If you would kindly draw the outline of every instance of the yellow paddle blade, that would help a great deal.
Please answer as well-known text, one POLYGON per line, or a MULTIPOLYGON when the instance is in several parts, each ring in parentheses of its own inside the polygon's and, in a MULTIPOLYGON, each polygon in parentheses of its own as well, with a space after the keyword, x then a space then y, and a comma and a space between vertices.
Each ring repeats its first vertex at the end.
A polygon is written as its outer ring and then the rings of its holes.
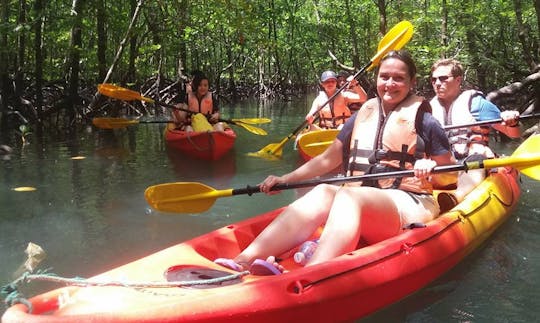
POLYGON ((108 83, 98 84, 98 92, 109 97, 121 100, 127 101, 138 100, 145 101, 149 103, 154 103, 154 100, 143 96, 138 92, 121 87, 108 83))
POLYGON ((145 197, 149 205, 154 209, 165 212, 178 213, 199 213, 208 210, 215 202, 218 197, 232 196, 232 189, 228 190, 216 190, 204 184, 193 182, 179 182, 177 183, 169 183, 156 185, 149 187, 145 190, 145 197))
POLYGON ((261 124, 270 123, 272 120, 268 118, 243 118, 239 119, 230 119, 234 122, 250 124, 261 124))
POLYGON ((378 45, 378 51, 382 50, 396 38, 400 39, 393 44, 393 50, 398 50, 408 43, 412 37, 414 30, 412 23, 408 21, 402 21, 394 26, 383 38, 378 45), (401 35, 405 30, 405 34, 401 35))
POLYGON ((517 148, 516 149, 512 155, 513 156, 517 156, 536 153, 540 153, 540 135, 533 135, 528 138, 517 148))
MULTIPOLYGON (((252 133, 259 135, 267 135, 267 133, 264 129, 241 122, 236 121, 234 124, 243 128, 252 133)), ((234 119, 233 120, 234 122, 234 119)))
POLYGON ((528 157, 531 161, 531 164, 526 167, 518 168, 521 173, 531 178, 536 180, 540 180, 540 163, 534 161, 535 157, 533 156, 538 156, 540 153, 540 135, 532 135, 519 146, 512 155, 512 157, 516 156, 523 157, 530 156, 528 157))
POLYGON ((324 152, 337 136, 340 130, 334 129, 329 129, 327 130, 321 130, 311 131, 300 135, 298 141, 297 145, 299 149, 312 158, 324 152))
POLYGON ((523 142, 514 152, 510 157, 501 157, 493 159, 488 159, 481 161, 476 161, 466 162, 467 169, 490 168, 504 167, 507 166, 515 168, 525 175, 536 180, 540 180, 540 135, 533 135, 523 142))
POLYGON ((124 128, 128 126, 137 124, 140 122, 137 120, 132 120, 121 118, 110 118, 104 117, 102 118, 94 118, 92 121, 93 125, 99 128, 106 129, 115 129, 124 128))
POLYGON ((390 30, 379 43, 378 47, 378 51, 375 56, 371 60, 372 64, 368 68, 368 70, 371 70, 379 64, 381 59, 391 50, 397 50, 401 49, 404 45, 408 43, 412 37, 414 29, 412 24, 408 21, 401 21, 390 30))
POLYGON ((289 138, 287 137, 279 143, 272 143, 267 145, 260 150, 256 152, 252 152, 247 154, 247 156, 264 158, 267 159, 272 160, 276 160, 282 156, 282 152, 283 152, 282 148, 289 138))

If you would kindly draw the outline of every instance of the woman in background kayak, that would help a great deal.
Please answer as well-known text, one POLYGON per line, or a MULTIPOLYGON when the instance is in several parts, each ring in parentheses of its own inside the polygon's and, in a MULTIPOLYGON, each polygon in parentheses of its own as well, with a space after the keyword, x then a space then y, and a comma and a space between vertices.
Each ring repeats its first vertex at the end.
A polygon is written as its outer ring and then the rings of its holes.
POLYGON ((187 88, 185 100, 177 106, 183 109, 188 109, 194 113, 190 113, 180 110, 173 111, 173 119, 178 126, 183 130, 188 131, 206 131, 211 130, 224 131, 224 124, 219 121, 220 113, 217 99, 212 92, 209 91, 209 79, 201 72, 196 72, 191 83, 187 88), (200 114, 206 117, 207 121, 203 118, 199 118, 196 114, 200 114))
POLYGON ((311 108, 306 117, 306 119, 310 125, 310 130, 329 129, 337 129, 341 127, 352 114, 348 105, 355 102, 363 103, 367 100, 367 95, 363 88, 358 83, 355 79, 350 80, 350 87, 345 91, 341 91, 332 101, 328 102, 329 98, 337 92, 338 78, 335 72, 331 71, 326 71, 322 73, 320 80, 320 85, 323 89, 314 100, 311 108), (315 119, 314 115, 317 115, 317 110, 319 119, 318 126, 313 124, 315 119))

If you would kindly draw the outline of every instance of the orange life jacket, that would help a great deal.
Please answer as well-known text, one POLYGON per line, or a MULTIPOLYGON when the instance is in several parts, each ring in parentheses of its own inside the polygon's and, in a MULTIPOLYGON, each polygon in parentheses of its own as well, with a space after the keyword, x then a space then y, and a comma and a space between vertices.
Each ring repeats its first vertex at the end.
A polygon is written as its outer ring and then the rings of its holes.
MULTIPOLYGON (((351 116, 351 112, 347 105, 344 97, 339 93, 330 103, 326 104, 323 108, 319 110, 319 127, 327 129, 336 129, 339 125, 344 124, 347 119, 351 116)), ((323 104, 328 101, 328 96, 324 91, 320 91, 317 98, 319 106, 323 104)))
MULTIPOLYGON (((410 95, 385 117, 382 106, 377 97, 367 101, 358 112, 352 133, 347 175, 361 175, 367 173, 375 173, 409 169, 413 169, 415 161, 425 157, 425 144, 421 136, 417 134, 417 125, 421 125, 424 112, 430 111, 429 104, 421 97, 410 95)), ((431 194, 433 189, 431 184, 427 180, 414 177, 405 177, 376 180, 368 182, 364 181, 362 185, 384 188, 398 188, 410 192, 431 194)))
MULTIPOLYGON (((451 105, 447 112, 441 104, 436 96, 430 101, 433 111, 434 116, 442 125, 456 125, 473 123, 477 121, 471 112, 472 100, 477 96, 483 96, 483 93, 475 90, 468 90, 461 93, 451 105)), ((488 146, 489 140, 490 126, 475 126, 464 128, 448 130, 448 134, 449 140, 455 153, 458 158, 467 157, 469 148, 472 142, 488 146)))
POLYGON ((201 113, 207 116, 214 113, 214 106, 211 92, 209 92, 204 96, 200 100, 192 91, 188 92, 188 97, 187 101, 189 110, 194 112, 201 113))

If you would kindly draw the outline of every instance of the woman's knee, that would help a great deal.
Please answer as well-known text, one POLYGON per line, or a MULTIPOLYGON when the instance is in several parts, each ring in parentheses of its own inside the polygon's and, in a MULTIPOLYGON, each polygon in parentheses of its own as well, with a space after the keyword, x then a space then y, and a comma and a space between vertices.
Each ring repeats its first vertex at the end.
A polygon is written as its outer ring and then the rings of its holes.
MULTIPOLYGON (((310 205, 318 207, 322 204, 332 203, 336 192, 329 187, 320 187, 323 185, 318 185, 310 191, 300 198, 295 201, 290 205, 298 204, 309 207, 310 205)), ((327 186, 329 185, 324 185, 327 186)))
POLYGON ((338 190, 339 190, 339 187, 329 184, 320 184, 316 186, 311 190, 311 191, 306 194, 307 196, 309 194, 314 196, 331 197, 333 198, 338 190))

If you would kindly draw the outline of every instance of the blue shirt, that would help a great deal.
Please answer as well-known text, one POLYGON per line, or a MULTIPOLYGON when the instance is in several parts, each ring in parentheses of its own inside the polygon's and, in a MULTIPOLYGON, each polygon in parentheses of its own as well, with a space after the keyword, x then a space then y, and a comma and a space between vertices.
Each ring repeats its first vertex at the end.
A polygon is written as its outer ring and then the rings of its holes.
POLYGON ((471 102, 471 106, 470 111, 476 121, 492 120, 501 118, 501 113, 499 109, 496 105, 491 102, 480 96, 475 96, 471 102))

